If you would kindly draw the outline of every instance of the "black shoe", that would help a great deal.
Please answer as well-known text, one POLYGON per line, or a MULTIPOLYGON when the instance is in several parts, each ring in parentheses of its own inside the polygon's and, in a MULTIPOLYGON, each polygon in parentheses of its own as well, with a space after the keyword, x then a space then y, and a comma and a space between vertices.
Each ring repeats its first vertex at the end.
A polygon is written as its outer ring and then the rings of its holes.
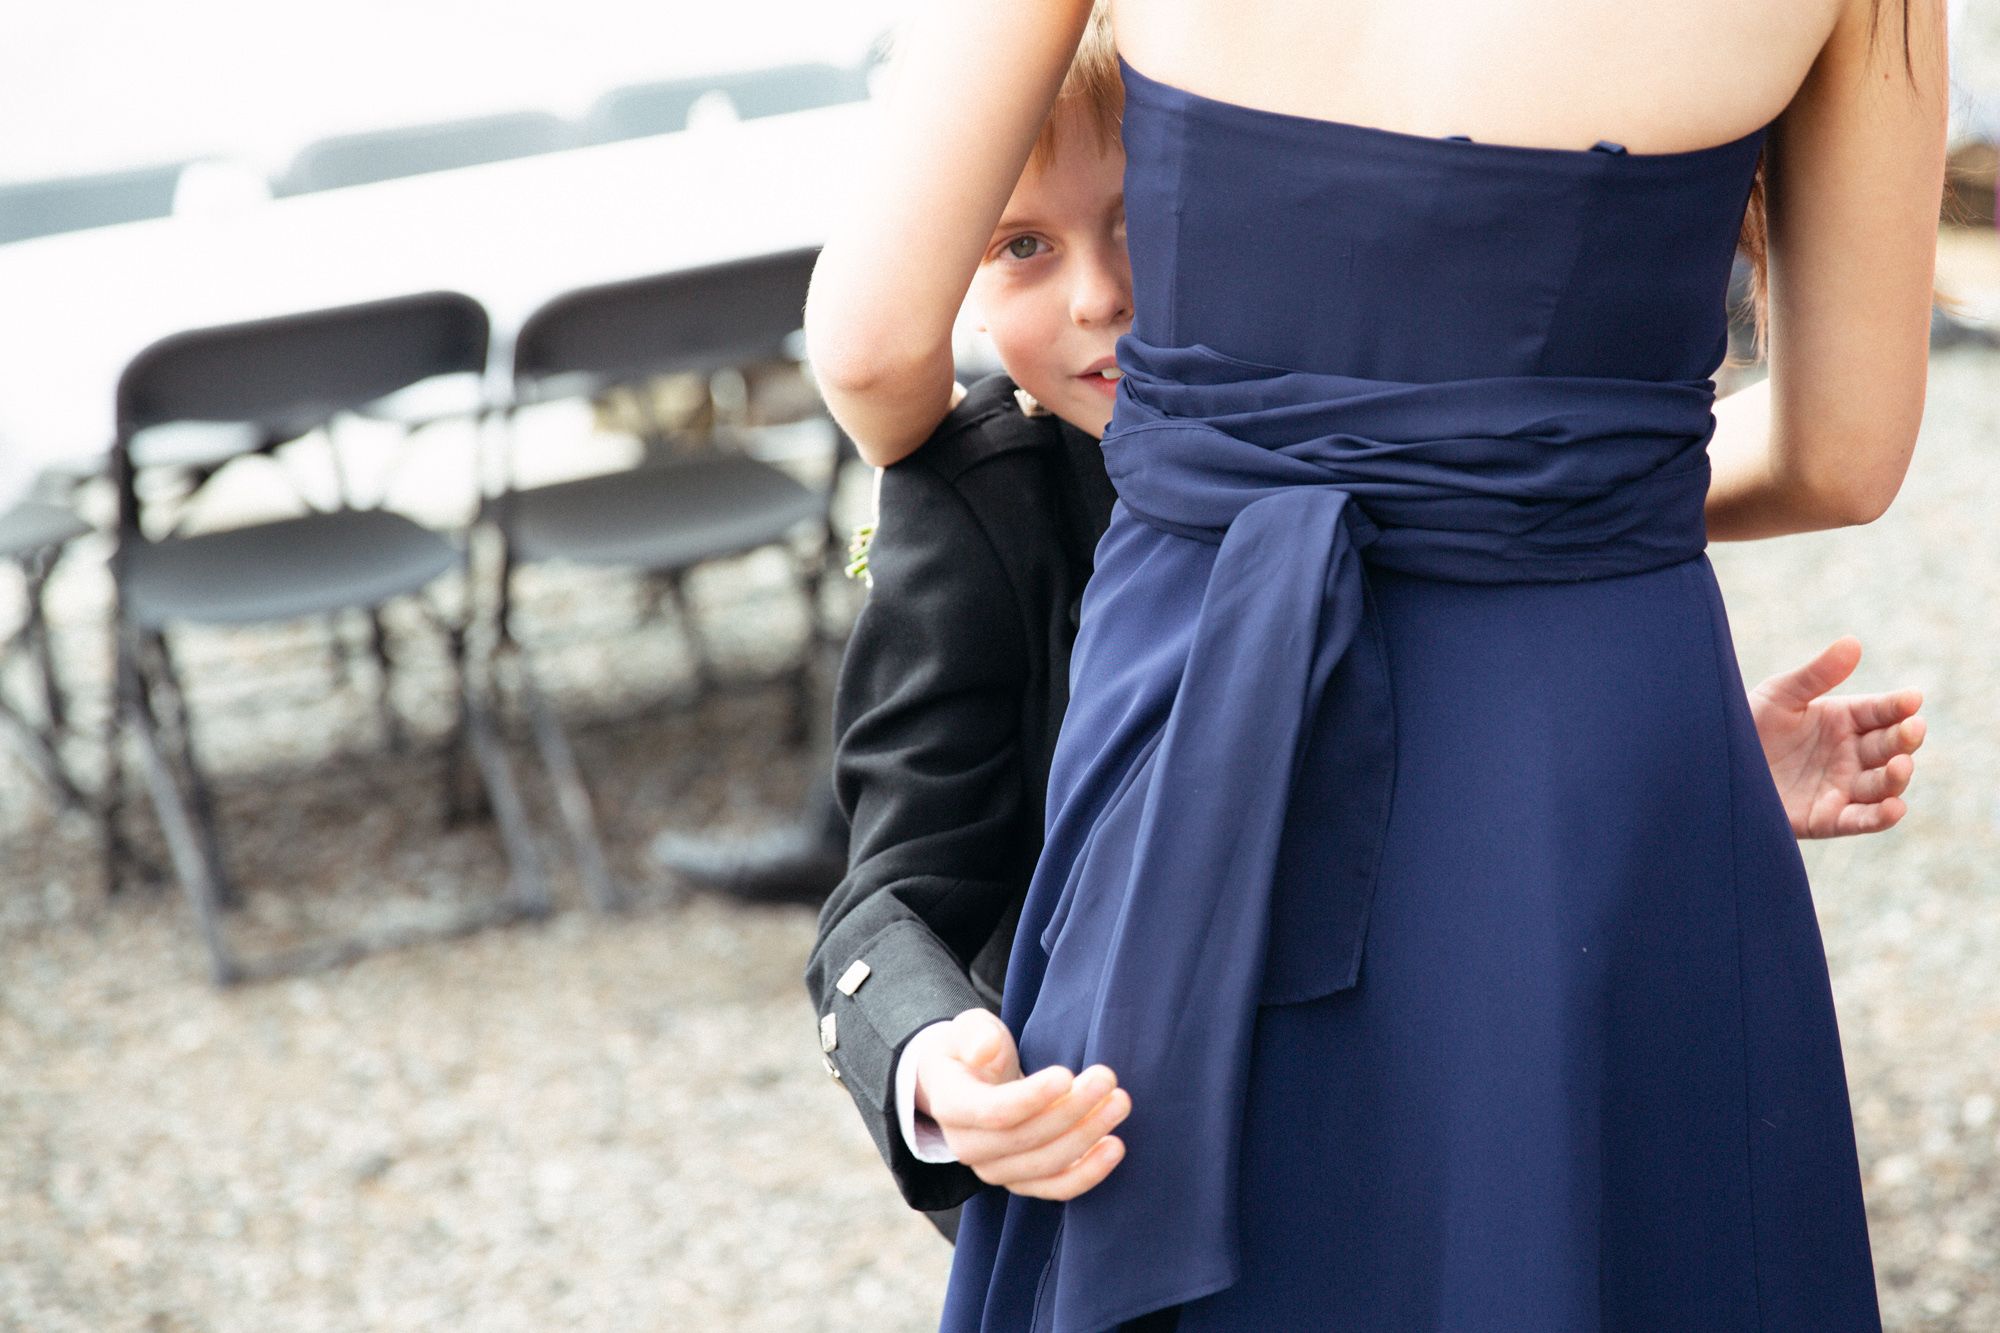
POLYGON ((697 888, 755 902, 821 905, 847 871, 845 845, 831 845, 822 833, 800 826, 769 829, 745 835, 715 836, 668 831, 657 836, 650 851, 657 862, 697 888))

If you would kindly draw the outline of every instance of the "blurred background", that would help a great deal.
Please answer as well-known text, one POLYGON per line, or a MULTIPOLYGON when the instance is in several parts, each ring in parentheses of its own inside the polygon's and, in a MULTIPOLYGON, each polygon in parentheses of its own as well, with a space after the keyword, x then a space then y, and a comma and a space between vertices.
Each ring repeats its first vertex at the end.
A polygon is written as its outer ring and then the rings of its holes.
MULTIPOLYGON (((0 1321, 0 1330, 934 1329, 950 1248, 900 1200, 841 1087, 825 1076, 800 972, 815 929, 813 903, 696 892, 652 848, 789 828, 826 761, 830 675, 864 588, 841 574, 871 483, 826 419, 797 360, 796 312, 899 0, 752 0, 727 8, 617 0, 355 0, 340 6, 74 0, 0 14, 0 1321)), ((1905 823, 1889 835, 1806 847, 1836 987, 1887 1326, 1978 1333, 2000 1328, 2000 622, 2000 232, 1993 221, 2000 122, 2000 1, 1953 4, 1953 157, 1926 419, 1910 478, 1891 513, 1869 528, 1713 549, 1750 681, 1854 632, 1868 650, 1852 689, 1923 686, 1931 729, 1905 823)))

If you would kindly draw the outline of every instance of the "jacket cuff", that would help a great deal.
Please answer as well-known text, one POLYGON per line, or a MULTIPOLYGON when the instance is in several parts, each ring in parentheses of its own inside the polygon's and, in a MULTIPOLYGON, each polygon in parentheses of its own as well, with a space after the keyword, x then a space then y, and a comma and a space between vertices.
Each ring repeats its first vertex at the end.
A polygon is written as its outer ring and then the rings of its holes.
POLYGON ((836 981, 826 993, 828 1006, 819 1017, 821 1049, 827 1064, 852 1095, 906 1202, 913 1208, 934 1212, 962 1202, 983 1187, 975 1172, 955 1161, 927 1162, 916 1156, 897 1121, 896 1068, 903 1052, 919 1031, 984 1002, 967 977, 964 965, 920 919, 902 919, 882 928, 844 960, 835 954, 825 960, 836 981))

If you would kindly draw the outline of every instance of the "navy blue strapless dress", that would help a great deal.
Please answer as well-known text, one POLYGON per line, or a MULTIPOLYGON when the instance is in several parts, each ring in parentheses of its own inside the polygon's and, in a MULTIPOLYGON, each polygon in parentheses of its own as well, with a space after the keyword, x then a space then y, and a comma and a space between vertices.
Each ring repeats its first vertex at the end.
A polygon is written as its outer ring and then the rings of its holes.
POLYGON ((1177 1308, 1179 1333, 1327 1330, 1337 1333, 1845 1333, 1880 1329, 1850 1115, 1822 945, 1802 865, 1756 739, 1702 529, 1715 372, 1726 349, 1724 289, 1763 131, 1689 153, 1548 149, 1441 139, 1256 110, 1167 87, 1124 65, 1127 209, 1137 308, 1104 455, 1120 496, 1087 590, 1048 804, 1048 840, 1021 920, 1002 1009, 1028 1068, 1106 1062, 1133 1096, 1125 1159, 1098 1188, 1063 1204, 984 1189, 964 1208, 943 1319, 950 1333, 1095 1333, 1177 1308))

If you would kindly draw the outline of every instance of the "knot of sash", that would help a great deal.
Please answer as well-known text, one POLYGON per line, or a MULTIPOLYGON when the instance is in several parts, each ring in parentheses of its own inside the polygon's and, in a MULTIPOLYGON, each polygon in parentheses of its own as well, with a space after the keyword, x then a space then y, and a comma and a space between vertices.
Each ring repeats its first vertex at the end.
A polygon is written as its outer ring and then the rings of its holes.
POLYGON ((1067 1202, 1045 1283, 1058 1333, 1081 1333, 1231 1285, 1237 1278, 1238 1156, 1256 1006, 1318 998, 1357 984, 1394 776, 1394 713, 1388 666, 1363 564, 1463 583, 1549 582, 1631 575, 1693 558, 1703 550, 1713 382, 1526 375, 1409 384, 1252 365, 1203 347, 1154 347, 1129 334, 1118 345, 1123 376, 1103 454, 1122 503, 1133 517, 1163 532, 1218 547, 1172 706, 1084 840, 1040 940, 1047 957, 1022 1043, 1024 1063, 1108 1064, 1132 1095, 1125 1160, 1101 1185, 1067 1202), (1340 809, 1310 812, 1334 828, 1342 855, 1304 884, 1274 884, 1293 783, 1317 726, 1354 794, 1340 809), (1129 838, 1129 856, 1094 856, 1092 842, 1129 838))

